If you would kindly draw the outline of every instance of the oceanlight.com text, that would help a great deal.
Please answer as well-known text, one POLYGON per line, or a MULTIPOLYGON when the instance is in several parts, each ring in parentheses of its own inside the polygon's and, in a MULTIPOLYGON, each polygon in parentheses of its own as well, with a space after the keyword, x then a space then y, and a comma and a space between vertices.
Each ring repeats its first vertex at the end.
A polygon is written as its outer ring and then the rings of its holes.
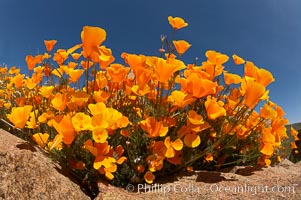
POLYGON ((166 185, 155 183, 157 184, 140 184, 136 185, 128 184, 126 188, 127 192, 148 193, 160 193, 164 195, 168 193, 187 193, 202 194, 203 192, 222 193, 231 193, 235 194, 244 193, 249 193, 253 195, 256 195, 260 193, 289 193, 293 194, 296 193, 296 187, 299 184, 281 185, 274 185, 270 186, 266 185, 251 185, 247 183, 242 184, 233 186, 233 185, 229 186, 217 184, 207 184, 202 186, 197 184, 180 184, 178 183, 166 185))

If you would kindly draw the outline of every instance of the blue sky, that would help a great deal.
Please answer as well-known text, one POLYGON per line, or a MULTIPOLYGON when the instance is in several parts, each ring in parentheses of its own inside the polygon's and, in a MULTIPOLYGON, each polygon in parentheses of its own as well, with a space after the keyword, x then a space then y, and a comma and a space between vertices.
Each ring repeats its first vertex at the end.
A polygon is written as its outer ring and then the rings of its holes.
MULTIPOLYGON (((286 116, 292 123, 301 121, 301 61, 301 0, 254 0, 250 1, 236 0, 189 0, 185 1, 181 0, 154 0, 150 1, 134 0, 120 1, 114 0, 109 1, 93 0, 80 1, 76 0, 28 0, 24 1, 16 0, 0 0, 0 64, 15 65, 22 68, 24 73, 26 69, 25 56, 31 54, 43 53, 45 49, 43 43, 44 39, 58 39, 57 48, 67 48, 80 43, 80 33, 84 25, 98 26, 104 28, 107 33, 107 39, 104 44, 112 50, 117 62, 121 62, 120 55, 123 52, 151 55, 158 55, 158 49, 160 45, 160 35, 165 34, 170 37, 172 31, 167 20, 168 15, 179 16, 185 19, 190 25, 186 28, 178 31, 175 39, 184 39, 190 42, 192 46, 183 57, 185 63, 191 63, 196 56, 201 60, 205 59, 204 52, 211 49, 230 55, 235 53, 248 60, 252 61, 259 67, 267 69, 273 73, 276 81, 269 86, 271 100, 282 106, 287 115, 286 116)), ((228 62, 227 69, 233 72, 241 72, 240 67, 228 62)))

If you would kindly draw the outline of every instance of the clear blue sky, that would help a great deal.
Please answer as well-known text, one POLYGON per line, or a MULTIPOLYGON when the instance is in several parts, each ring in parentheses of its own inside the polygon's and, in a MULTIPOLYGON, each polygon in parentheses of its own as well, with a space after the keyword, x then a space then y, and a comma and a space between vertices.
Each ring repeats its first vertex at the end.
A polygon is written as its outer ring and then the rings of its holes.
MULTIPOLYGON (((301 121, 301 19, 301 0, 254 0, 250 1, 236 0, 186 0, 158 0, 147 1, 139 0, 113 0, 109 1, 93 0, 82 1, 78 0, 0 0, 0 64, 4 63, 10 66, 14 65, 26 69, 25 57, 28 53, 35 55, 45 51, 43 44, 43 39, 54 39, 59 40, 56 47, 67 48, 80 42, 80 33, 84 25, 98 26, 104 28, 107 32, 107 39, 104 44, 113 50, 113 54, 121 63, 120 54, 124 52, 151 55, 158 55, 157 51, 160 45, 160 34, 172 35, 167 19, 169 15, 182 17, 189 23, 188 27, 177 32, 176 39, 184 39, 190 42, 192 46, 183 57, 186 63, 191 63, 195 56, 205 60, 204 51, 211 49, 230 55, 235 53, 248 60, 252 61, 259 67, 269 69, 277 80, 269 86, 271 100, 282 106, 287 114, 286 116, 292 123, 301 121)), ((229 62, 229 70, 239 71, 238 67, 229 62)))

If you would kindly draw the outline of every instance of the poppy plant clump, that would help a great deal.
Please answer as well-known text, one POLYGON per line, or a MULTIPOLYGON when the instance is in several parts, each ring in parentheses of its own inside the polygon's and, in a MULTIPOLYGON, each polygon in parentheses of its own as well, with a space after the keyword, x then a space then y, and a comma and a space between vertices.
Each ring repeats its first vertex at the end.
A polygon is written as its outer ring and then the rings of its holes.
MULTIPOLYGON (((135 183, 144 182, 152 184, 158 177, 183 170, 206 169, 216 169, 232 164, 255 165, 270 165, 287 156, 282 153, 284 139, 288 139, 285 126, 288 122, 281 107, 270 100, 268 87, 274 80, 273 75, 268 71, 259 67, 235 54, 232 57, 234 64, 244 69, 244 75, 230 73, 226 63, 230 61, 228 55, 212 50, 206 51, 206 61, 187 64, 180 58, 193 46, 185 40, 168 40, 167 36, 161 36, 162 45, 159 50, 160 56, 149 56, 141 54, 121 53, 124 64, 116 63, 111 49, 105 46, 106 31, 98 27, 84 26, 80 35, 82 43, 67 49, 55 49, 56 40, 45 40, 45 54, 25 56, 30 75, 21 74, 17 67, 0 67, 0 107, 3 120, 23 133, 30 134, 33 141, 56 157, 64 165, 70 168, 83 183, 90 185, 103 178, 116 185, 122 186, 131 182, 135 183), (264 106, 258 108, 259 103, 264 106)), ((169 16, 168 21, 175 33, 189 25, 183 18, 169 16)))

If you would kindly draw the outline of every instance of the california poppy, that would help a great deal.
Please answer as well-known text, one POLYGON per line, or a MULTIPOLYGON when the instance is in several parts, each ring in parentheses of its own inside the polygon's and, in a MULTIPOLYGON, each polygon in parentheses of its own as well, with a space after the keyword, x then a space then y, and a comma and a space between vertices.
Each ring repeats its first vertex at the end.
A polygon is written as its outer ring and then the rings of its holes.
POLYGON ((226 85, 235 84, 239 84, 241 81, 241 77, 239 75, 226 72, 224 72, 224 77, 225 83, 226 85))
POLYGON ((181 91, 175 90, 175 92, 174 90, 168 98, 168 101, 172 103, 173 106, 178 106, 176 107, 184 108, 185 106, 190 104, 195 101, 195 97, 194 99, 191 95, 185 94, 185 93, 181 91))
POLYGON ((68 58, 68 54, 66 50, 62 49, 58 49, 54 55, 53 60, 57 62, 57 64, 61 65, 61 63, 62 65, 67 58, 68 58))
POLYGON ((183 147, 183 143, 181 139, 179 139, 179 138, 172 142, 169 136, 165 138, 164 143, 164 144, 166 148, 165 153, 165 157, 170 158, 174 157, 175 155, 175 150, 181 150, 183 147))
POLYGON ((49 134, 47 133, 41 134, 43 133, 36 133, 34 134, 33 134, 32 138, 40 147, 44 148, 46 146, 49 136, 49 134))
POLYGON ((247 61, 245 64, 244 68, 245 72, 244 71, 245 76, 254 78, 255 81, 261 84, 266 87, 267 86, 275 80, 272 74, 268 71, 264 69, 258 68, 258 67, 254 65, 254 63, 247 61))
POLYGON ((119 83, 123 81, 124 77, 125 78, 129 71, 129 68, 127 68, 120 64, 111 64, 110 67, 107 68, 107 72, 110 76, 111 77, 113 82, 119 82, 119 83))
POLYGON ((65 109, 67 101, 67 98, 65 94, 57 93, 56 94, 54 97, 51 101, 52 107, 59 111, 63 111, 65 109))
POLYGON ((12 114, 8 114, 7 117, 14 125, 17 128, 24 128, 25 125, 30 115, 32 108, 32 106, 28 105, 21 107, 13 107, 11 113, 12 114))
POLYGON ((169 16, 168 19, 169 22, 173 29, 174 28, 176 30, 183 28, 187 26, 188 26, 188 22, 187 24, 183 19, 179 17, 175 17, 169 16))
POLYGON ((90 130, 91 128, 91 118, 90 116, 85 114, 86 113, 78 112, 72 117, 72 123, 76 131, 79 132, 85 130, 90 130))
POLYGON ((102 42, 106 39, 106 33, 104 29, 97 27, 88 26, 84 26, 82 32, 81 31, 81 36, 83 48, 83 56, 86 58, 91 58, 93 54, 94 53, 99 54, 99 50, 98 48, 102 42))
POLYGON ((72 143, 75 138, 75 131, 74 127, 72 123, 72 119, 70 115, 68 114, 66 115, 61 115, 55 116, 54 121, 52 122, 54 122, 53 126, 59 134, 63 136, 62 139, 63 142, 68 145, 72 143))
POLYGON ((187 78, 187 92, 188 92, 194 96, 194 97, 199 98, 206 96, 210 94, 214 94, 216 91, 217 83, 207 79, 201 78, 196 74, 194 73, 187 78))
POLYGON ((140 123, 140 127, 146 132, 148 137, 156 137, 160 136, 162 137, 166 135, 168 131, 168 127, 164 126, 162 122, 158 122, 154 117, 149 117, 146 119, 141 121, 140 123))
POLYGON ((242 83, 242 90, 245 94, 245 103, 248 107, 253 108, 257 105, 260 99, 265 95, 266 91, 265 87, 261 84, 257 82, 256 83, 253 79, 246 77, 242 83))
POLYGON ((40 93, 43 97, 48 98, 52 95, 52 92, 54 88, 54 86, 42 86, 39 90, 39 95, 40 93))
POLYGON ((57 42, 57 40, 44 40, 44 43, 47 51, 50 52, 51 52, 54 46, 57 42))
POLYGON ((154 67, 156 79, 160 82, 162 83, 166 83, 172 76, 176 72, 185 68, 186 67, 184 63, 183 62, 179 60, 175 60, 168 62, 168 60, 165 60, 161 58, 153 57, 152 59, 151 57, 148 63, 152 66, 154 67))
POLYGON ((144 176, 145 181, 149 184, 152 184, 155 178, 155 176, 152 172, 148 171, 147 171, 144 176))
POLYGON ((184 54, 191 46, 192 45, 187 42, 188 41, 182 40, 175 41, 174 39, 173 43, 176 49, 176 50, 180 56, 181 55, 184 54))
POLYGON ((221 101, 218 101, 210 96, 208 96, 206 102, 205 101, 205 106, 207 113, 208 118, 212 120, 214 120, 219 117, 224 116, 226 116, 226 111, 223 106, 225 104, 221 101))
POLYGON ((244 64, 245 62, 245 60, 244 59, 240 57, 235 54, 234 53, 232 57, 234 62, 236 65, 244 64))

